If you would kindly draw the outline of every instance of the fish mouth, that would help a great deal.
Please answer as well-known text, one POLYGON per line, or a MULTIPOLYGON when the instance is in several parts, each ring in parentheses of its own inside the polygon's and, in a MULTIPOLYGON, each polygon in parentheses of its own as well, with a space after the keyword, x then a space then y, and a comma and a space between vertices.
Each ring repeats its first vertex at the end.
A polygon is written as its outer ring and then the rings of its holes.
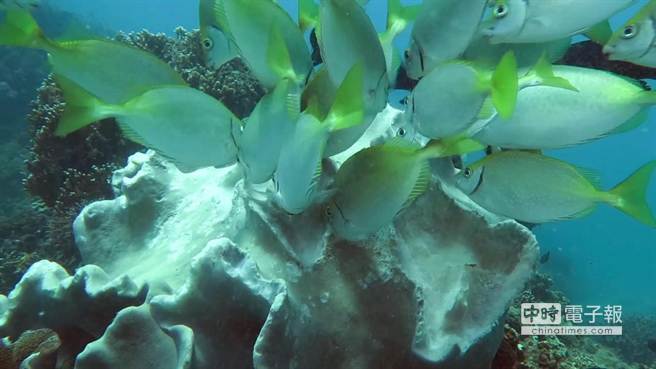
POLYGON ((617 60, 614 58, 615 48, 612 46, 604 46, 602 50, 603 55, 610 60, 617 60))

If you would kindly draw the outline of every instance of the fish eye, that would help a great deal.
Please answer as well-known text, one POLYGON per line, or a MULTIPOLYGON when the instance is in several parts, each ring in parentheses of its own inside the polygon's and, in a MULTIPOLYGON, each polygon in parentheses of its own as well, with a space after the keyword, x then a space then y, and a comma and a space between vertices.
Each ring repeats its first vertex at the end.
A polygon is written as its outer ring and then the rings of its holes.
POLYGON ((410 59, 410 54, 408 49, 407 48, 404 52, 404 58, 407 59, 405 60, 410 59))
POLYGON ((404 128, 400 128, 398 131, 398 136, 403 137, 405 137, 407 133, 407 132, 404 128))
POLYGON ((623 31, 622 36, 625 39, 630 39, 636 36, 637 32, 637 27, 633 25, 629 25, 625 27, 623 31))
POLYGON ((330 210, 330 206, 327 206, 325 209, 325 214, 327 218, 332 218, 333 214, 331 208, 330 210))
POLYGON ((211 49, 213 47, 213 43, 212 39, 208 38, 204 38, 202 41, 202 44, 205 49, 211 49))
POLYGON ((464 177, 468 179, 471 178, 471 177, 473 173, 472 169, 469 167, 468 167, 464 169, 463 173, 464 177))
POLYGON ((503 4, 498 4, 494 10, 494 14, 495 18, 500 19, 504 17, 508 14, 508 7, 503 4))

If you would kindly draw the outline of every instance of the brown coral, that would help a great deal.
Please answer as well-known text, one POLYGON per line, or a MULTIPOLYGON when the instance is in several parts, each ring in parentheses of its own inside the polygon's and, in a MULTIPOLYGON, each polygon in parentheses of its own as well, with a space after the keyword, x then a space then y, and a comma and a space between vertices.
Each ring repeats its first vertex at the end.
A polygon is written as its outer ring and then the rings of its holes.
POLYGON ((18 369, 24 360, 34 354, 38 354, 41 362, 51 362, 53 369, 56 358, 57 351, 61 345, 61 341, 54 331, 47 329, 37 329, 39 330, 28 331, 24 332, 16 341, 8 345, 0 341, 0 369, 18 369))

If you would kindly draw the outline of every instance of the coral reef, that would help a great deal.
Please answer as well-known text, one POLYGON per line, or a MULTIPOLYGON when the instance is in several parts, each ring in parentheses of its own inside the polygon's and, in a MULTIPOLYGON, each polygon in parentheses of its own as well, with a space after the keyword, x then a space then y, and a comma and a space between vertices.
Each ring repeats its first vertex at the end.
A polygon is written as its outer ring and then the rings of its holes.
POLYGON ((631 362, 640 365, 656 367, 656 352, 654 352, 647 347, 648 340, 656 338, 656 316, 632 315, 623 316, 623 336, 608 336, 598 337, 599 342, 613 348, 616 353, 626 360, 626 362, 631 362))
POLYGON ((646 348, 646 340, 653 331, 655 321, 647 318, 624 320, 624 336, 593 337, 589 336, 522 336, 517 333, 521 330, 520 304, 531 302, 557 302, 563 304, 569 304, 567 297, 553 286, 553 282, 547 274, 537 273, 531 279, 524 290, 510 306, 507 314, 504 337, 493 362, 492 369, 576 369, 599 368, 656 369, 656 363, 646 348))
POLYGON ((47 328, 55 332, 59 338, 61 345, 57 355, 58 368, 72 368, 77 355, 89 343, 101 337, 106 328, 113 320, 117 312, 126 307, 142 304, 146 297, 147 288, 136 284, 127 277, 123 277, 112 280, 99 268, 91 265, 79 268, 72 277, 58 264, 43 260, 32 265, 8 297, 0 296, 0 336, 14 338, 29 330, 43 328, 47 328))
POLYGON ((608 59, 608 56, 603 53, 603 46, 593 41, 584 41, 572 45, 559 63, 589 68, 605 70, 622 75, 637 79, 654 79, 656 76, 656 70, 653 68, 645 67, 622 61, 613 61, 608 59))
POLYGON ((0 368, 5 369, 9 369, 28 368, 32 369, 54 367, 57 355, 57 352, 61 345, 59 338, 55 332, 49 329, 38 329, 33 331, 25 331, 16 341, 5 343, 0 341, 0 368))
POLYGON ((3 123, 0 129, 1 137, 16 137, 18 132, 22 132, 24 116, 29 112, 29 103, 34 97, 36 89, 47 75, 47 63, 45 54, 35 50, 0 47, 0 97, 0 109, 3 113, 3 123))
MULTIPOLYGON (((74 223, 75 239, 85 265, 72 277, 54 263, 40 261, 31 268, 7 299, 4 315, 0 307, 0 335, 15 335, 26 329, 46 326, 59 334, 69 359, 75 357, 78 368, 112 367, 119 356, 126 368, 317 368, 466 368, 481 369, 489 365, 499 344, 503 327, 500 323, 508 305, 532 273, 539 252, 533 234, 516 222, 496 217, 477 206, 443 181, 434 180, 428 192, 394 222, 370 239, 356 243, 339 240, 331 234, 321 205, 294 217, 277 207, 267 188, 245 185, 240 167, 202 169, 185 175, 151 151, 131 156, 128 166, 115 172, 111 183, 116 198, 88 204, 74 223), (87 338, 85 348, 64 333, 73 330, 87 338), (139 350, 131 348, 140 341, 139 350)), ((368 146, 389 134, 401 113, 390 107, 382 112, 353 150, 368 146)), ((452 176, 453 169, 448 159, 434 165, 435 176, 452 176)))

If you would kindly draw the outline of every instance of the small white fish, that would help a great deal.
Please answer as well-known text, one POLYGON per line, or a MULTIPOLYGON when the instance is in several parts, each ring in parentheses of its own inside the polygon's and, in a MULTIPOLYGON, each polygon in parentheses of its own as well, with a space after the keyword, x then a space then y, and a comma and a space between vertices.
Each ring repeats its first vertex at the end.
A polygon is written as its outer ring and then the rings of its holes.
POLYGON ((652 0, 643 8, 622 27, 615 32, 609 41, 604 47, 603 52, 607 54, 610 60, 621 60, 630 62, 636 64, 651 67, 656 67, 656 0, 652 0))
POLYGON ((481 24, 480 33, 490 37, 493 43, 534 43, 547 42, 565 38, 583 32, 592 30, 591 38, 596 38, 595 33, 599 33, 599 38, 603 38, 608 28, 607 19, 632 4, 633 0, 612 0, 608 1, 590 0, 550 0, 546 1, 510 0, 495 0, 493 6, 491 18, 481 24), (599 29, 593 29, 596 25, 599 29))
POLYGON ((418 79, 430 72, 433 68, 443 62, 459 58, 466 49, 475 35, 488 0, 425 0, 413 27, 410 46, 404 55, 404 62, 408 76, 414 79, 418 79))
POLYGON ((68 80, 57 77, 58 84, 63 89, 66 107, 54 134, 64 136, 95 122, 108 118, 115 118, 126 137, 131 140, 151 149, 168 158, 183 172, 189 172, 206 167, 222 167, 236 163, 237 157, 237 148, 233 138, 241 122, 221 102, 198 90, 184 86, 165 86, 152 89, 122 104, 109 104, 101 101, 68 80))
POLYGON ((656 167, 656 161, 649 162, 622 183, 610 191, 600 190, 596 179, 570 164, 538 154, 524 151, 500 151, 486 157, 462 170, 458 175, 456 180, 457 186, 479 205, 494 213, 524 222, 541 223, 578 218, 587 215, 595 209, 597 203, 606 203, 626 213, 643 223, 656 228, 656 221, 647 203, 646 194, 650 179, 656 167))

